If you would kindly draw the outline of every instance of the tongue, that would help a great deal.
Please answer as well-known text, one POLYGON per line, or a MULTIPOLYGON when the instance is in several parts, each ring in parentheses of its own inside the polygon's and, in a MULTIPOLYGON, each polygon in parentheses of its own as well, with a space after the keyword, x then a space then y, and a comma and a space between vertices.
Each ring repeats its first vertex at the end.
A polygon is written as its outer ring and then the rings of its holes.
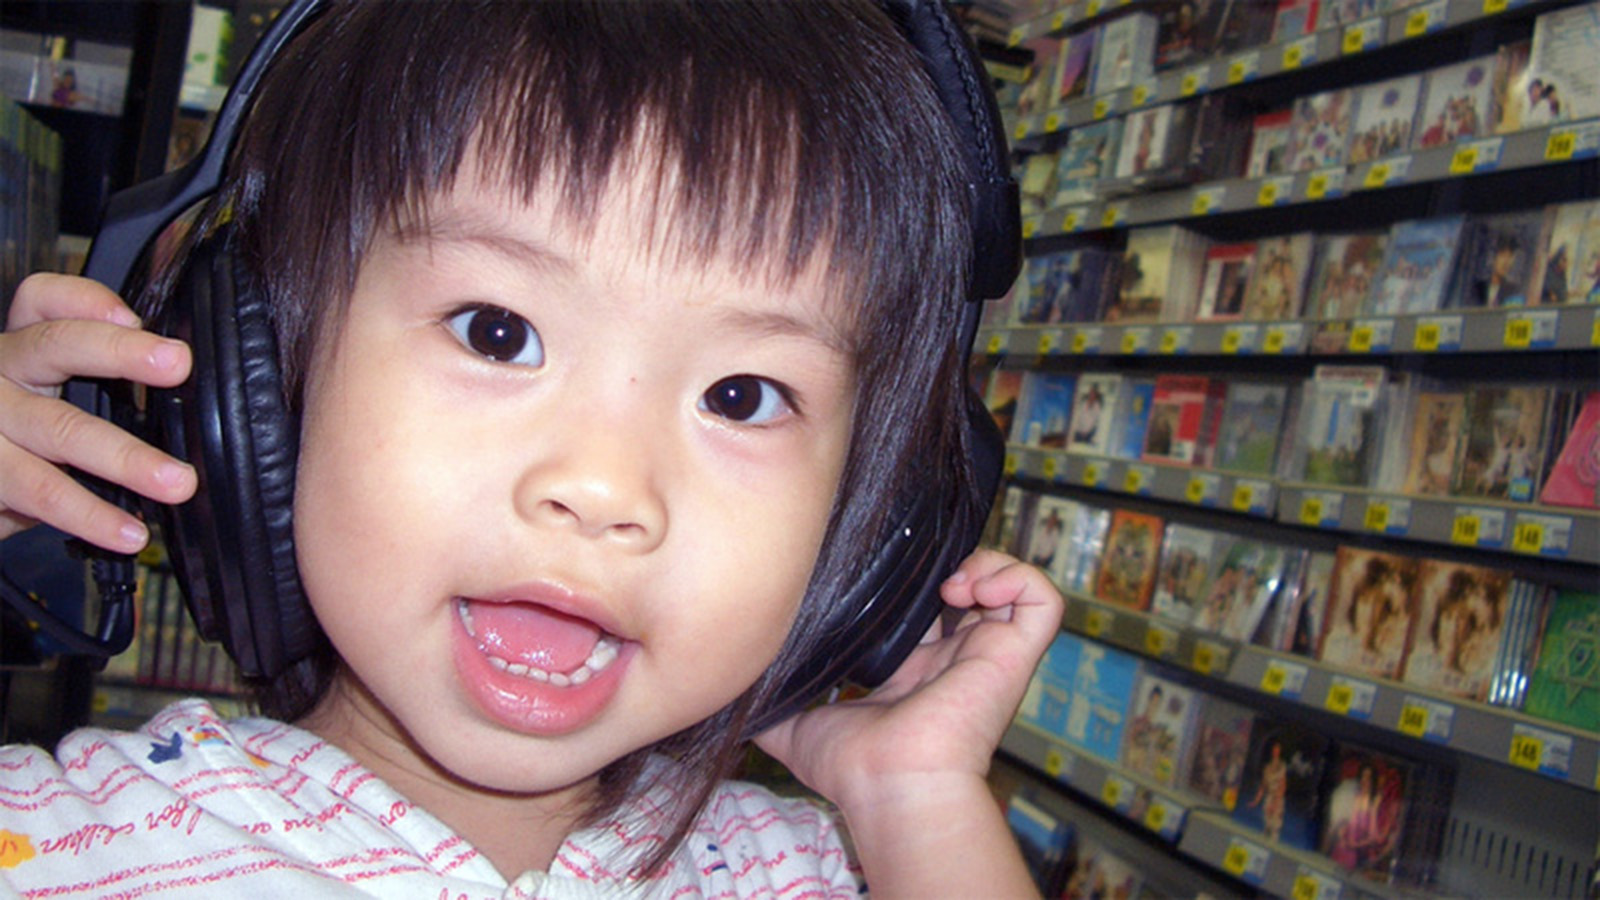
POLYGON ((474 603, 469 608, 478 643, 486 652, 510 662, 520 663, 550 672, 568 673, 582 665, 602 636, 602 631, 587 621, 557 612, 546 607, 523 603, 474 603))

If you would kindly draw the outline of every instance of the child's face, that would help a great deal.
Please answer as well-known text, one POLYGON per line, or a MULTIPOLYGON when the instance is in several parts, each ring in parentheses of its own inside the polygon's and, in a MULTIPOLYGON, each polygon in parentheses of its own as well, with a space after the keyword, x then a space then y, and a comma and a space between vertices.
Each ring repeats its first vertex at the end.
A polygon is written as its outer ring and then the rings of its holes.
POLYGON ((770 663, 784 641, 814 564, 850 440, 854 372, 843 314, 828 300, 820 263, 788 286, 733 269, 724 258, 705 266, 648 251, 652 206, 629 197, 632 178, 614 181, 591 242, 573 235, 547 195, 524 207, 510 191, 484 185, 468 163, 453 192, 430 205, 422 237, 380 236, 365 258, 346 317, 323 338, 310 365, 294 515, 302 576, 316 614, 357 681, 387 716, 360 716, 361 692, 336 690, 314 716, 409 754, 418 751, 471 784, 516 791, 548 790, 581 782, 615 759, 700 721, 740 695, 770 663), (563 686, 505 669, 507 663, 564 673, 587 669, 583 684, 563 686))

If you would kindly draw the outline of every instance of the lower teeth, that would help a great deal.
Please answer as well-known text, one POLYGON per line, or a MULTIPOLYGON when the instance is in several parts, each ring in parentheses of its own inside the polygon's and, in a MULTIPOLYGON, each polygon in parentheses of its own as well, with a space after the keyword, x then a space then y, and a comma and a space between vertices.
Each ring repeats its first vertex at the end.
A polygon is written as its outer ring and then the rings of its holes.
MULTIPOLYGON (((559 687, 575 686, 583 684, 599 673, 605 671, 618 656, 619 642, 609 635, 603 635, 591 651, 587 659, 576 669, 568 673, 552 672, 523 664, 512 662, 491 654, 485 654, 491 666, 508 674, 559 687)), ((459 616, 469 635, 476 638, 470 613, 464 601, 458 601, 457 606, 459 616)))

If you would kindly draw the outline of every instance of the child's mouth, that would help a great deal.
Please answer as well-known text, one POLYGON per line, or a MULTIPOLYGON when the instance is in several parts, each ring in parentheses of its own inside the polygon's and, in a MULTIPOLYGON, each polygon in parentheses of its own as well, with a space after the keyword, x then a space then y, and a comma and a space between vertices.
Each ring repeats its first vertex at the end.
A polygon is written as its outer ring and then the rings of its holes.
POLYGON ((588 621, 561 613, 536 603, 489 603, 457 598, 455 607, 462 626, 492 667, 513 676, 556 687, 581 686, 611 666, 619 656, 621 640, 588 621))

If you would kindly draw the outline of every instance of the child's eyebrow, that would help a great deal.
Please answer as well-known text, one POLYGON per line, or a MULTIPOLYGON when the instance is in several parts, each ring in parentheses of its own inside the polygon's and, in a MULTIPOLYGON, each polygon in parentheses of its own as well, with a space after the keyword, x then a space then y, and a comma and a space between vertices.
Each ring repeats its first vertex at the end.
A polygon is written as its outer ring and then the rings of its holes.
POLYGON ((447 214, 440 216, 431 216, 421 222, 401 228, 397 234, 401 243, 456 244, 480 247, 519 265, 545 273, 572 275, 579 269, 576 263, 568 257, 537 241, 508 233, 489 224, 477 222, 457 215, 447 214))
POLYGON ((726 327, 758 337, 773 336, 795 337, 815 342, 842 356, 850 356, 851 352, 850 343, 839 324, 832 321, 830 316, 801 317, 782 312, 731 307, 720 312, 718 316, 726 327))

